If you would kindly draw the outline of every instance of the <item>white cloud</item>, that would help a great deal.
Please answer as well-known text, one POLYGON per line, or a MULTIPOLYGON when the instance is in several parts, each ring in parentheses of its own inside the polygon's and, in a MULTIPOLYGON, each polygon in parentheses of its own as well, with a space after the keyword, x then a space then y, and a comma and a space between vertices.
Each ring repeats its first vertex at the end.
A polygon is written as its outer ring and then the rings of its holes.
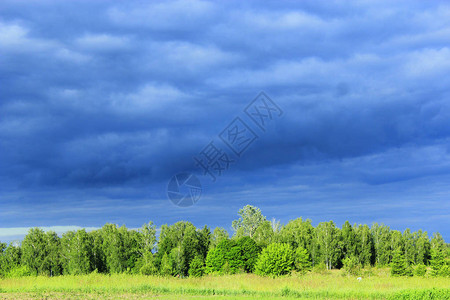
POLYGON ((61 60, 74 62, 77 63, 83 63, 89 60, 89 56, 77 52, 72 50, 61 42, 47 39, 30 37, 30 30, 23 26, 15 24, 9 24, 0 22, 0 53, 21 54, 29 55, 32 54, 39 54, 46 55, 50 57, 55 57, 61 60))

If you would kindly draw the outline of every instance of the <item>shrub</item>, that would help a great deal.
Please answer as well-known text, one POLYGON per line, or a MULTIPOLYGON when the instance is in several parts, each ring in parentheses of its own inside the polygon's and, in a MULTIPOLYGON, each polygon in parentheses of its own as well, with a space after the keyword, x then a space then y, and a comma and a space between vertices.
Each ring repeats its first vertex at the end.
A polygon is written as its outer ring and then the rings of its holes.
POLYGON ((256 266, 256 273, 262 275, 274 275, 276 276, 288 274, 290 273, 294 266, 294 252, 289 244, 281 243, 273 243, 263 250, 258 259, 256 266))
POLYGON ((414 276, 424 277, 427 271, 427 269, 425 265, 421 264, 420 264, 416 266, 414 270, 414 276))
POLYGON ((320 263, 315 264, 313 268, 313 272, 316 273, 324 275, 330 273, 328 269, 327 268, 326 264, 324 262, 320 262, 320 263))
POLYGON ((345 272, 349 275, 360 275, 361 271, 361 266, 356 257, 346 257, 343 261, 343 268, 345 272))
POLYGON ((11 278, 15 278, 20 277, 29 276, 33 275, 33 273, 28 266, 24 265, 23 265, 12 268, 7 274, 6 272, 6 277, 11 278))

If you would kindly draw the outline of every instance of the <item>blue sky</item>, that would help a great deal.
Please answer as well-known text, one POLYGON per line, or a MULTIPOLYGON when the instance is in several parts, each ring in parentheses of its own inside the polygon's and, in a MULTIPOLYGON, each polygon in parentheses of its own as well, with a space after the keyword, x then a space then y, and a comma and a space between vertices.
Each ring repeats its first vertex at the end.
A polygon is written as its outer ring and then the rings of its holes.
POLYGON ((170 1, 160 2, 126 1, 5 1, 0 6, 0 241, 20 238, 29 226, 43 226, 62 232, 75 226, 93 228, 112 222, 135 228, 152 219, 158 226, 186 219, 198 226, 222 226, 229 230, 238 209, 247 204, 257 205, 269 219, 275 218, 283 223, 301 216, 314 222, 333 220, 340 226, 346 219, 353 223, 383 223, 401 231, 407 228, 441 232, 447 241, 450 236, 450 5, 444 1, 361 1, 350 5, 339 1, 170 1), (217 136, 237 116, 245 120, 244 108, 263 90, 283 111, 283 115, 271 121, 265 132, 254 128, 258 138, 214 183, 197 167, 193 159, 211 141, 226 149, 217 136), (193 207, 179 208, 167 199, 166 190, 169 179, 179 172, 192 172, 198 175, 203 187, 202 197, 193 207))

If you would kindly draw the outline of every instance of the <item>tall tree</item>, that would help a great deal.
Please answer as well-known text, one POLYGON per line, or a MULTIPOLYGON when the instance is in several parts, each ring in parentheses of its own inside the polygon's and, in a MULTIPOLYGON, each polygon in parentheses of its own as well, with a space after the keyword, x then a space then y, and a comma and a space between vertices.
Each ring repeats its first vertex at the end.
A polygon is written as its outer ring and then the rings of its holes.
POLYGON ((105 224, 101 230, 103 242, 102 247, 103 252, 104 252, 107 271, 110 273, 120 273, 126 271, 127 267, 126 250, 124 243, 122 232, 127 229, 125 228, 120 231, 118 226, 114 224, 105 224))
POLYGON ((264 247, 265 247, 274 241, 275 235, 271 222, 270 222, 266 220, 266 221, 261 222, 256 229, 254 233, 252 238, 256 241, 259 246, 264 247))
POLYGON ((248 236, 252 237, 255 233, 257 228, 265 221, 266 221, 266 217, 262 215, 261 210, 255 206, 247 205, 239 210, 238 214, 240 217, 239 219, 232 222, 232 226, 236 233, 242 234, 244 236, 248 236))
POLYGON ((339 247, 340 242, 339 241, 340 234, 333 221, 323 222, 319 223, 316 229, 316 235, 320 249, 322 260, 326 265, 327 269, 331 269, 337 265, 339 258, 341 254, 341 250, 339 247))
POLYGON ((393 256, 391 264, 391 275, 394 276, 412 276, 412 271, 410 267, 408 265, 405 258, 404 253, 400 247, 397 248, 397 249, 393 251, 393 256))
POLYGON ((220 227, 216 227, 213 232, 212 236, 211 237, 211 242, 210 247, 215 248, 221 241, 229 239, 229 234, 224 228, 220 227))
POLYGON ((374 260, 373 256, 374 250, 372 236, 370 232, 370 228, 366 225, 359 225, 355 231, 356 235, 356 239, 358 244, 358 259, 359 263, 363 266, 368 266, 372 264, 374 260))
POLYGON ((421 229, 413 233, 415 243, 415 247, 414 262, 416 264, 429 264, 428 263, 430 256, 430 241, 427 232, 423 232, 421 229))
POLYGON ((403 233, 402 240, 403 238, 403 243, 402 241, 403 247, 405 260, 407 265, 409 266, 413 264, 414 264, 415 256, 415 242, 414 237, 409 228, 407 228, 403 233))
POLYGON ((350 258, 356 257, 358 256, 358 252, 357 245, 358 247, 357 239, 357 235, 355 231, 349 221, 345 221, 345 222, 342 227, 341 232, 341 236, 343 256, 345 258, 349 257, 350 258))
POLYGON ((310 219, 304 220, 301 218, 297 218, 297 219, 289 221, 288 224, 281 229, 279 235, 279 241, 283 243, 289 243, 293 249, 300 248, 306 249, 311 256, 313 266, 317 257, 318 249, 316 240, 313 241, 314 232, 314 228, 310 219))
POLYGON ((61 259, 60 255, 61 247, 60 239, 57 234, 53 231, 49 231, 45 233, 46 247, 47 251, 47 255, 45 259, 45 264, 47 269, 50 276, 53 276, 62 274, 62 270, 61 259))
POLYGON ((391 250, 390 241, 391 236, 389 227, 383 224, 380 225, 376 223, 374 223, 371 228, 371 232, 374 244, 375 256, 375 261, 378 266, 387 266, 390 261, 391 250))
POLYGON ((31 228, 28 232, 24 239, 22 243, 22 254, 21 263, 29 268, 32 273, 36 274, 49 274, 50 270, 47 258, 48 253, 47 242, 45 233, 42 229, 38 228, 31 228))
POLYGON ((446 254, 446 245, 440 233, 434 233, 431 242, 431 259, 430 263, 431 267, 431 276, 446 276, 450 274, 446 274, 449 270, 445 260, 446 254))
POLYGON ((64 273, 73 275, 86 274, 92 271, 91 263, 92 259, 92 241, 90 237, 84 229, 74 231, 70 231, 63 234, 61 241, 61 256, 64 268, 64 273))

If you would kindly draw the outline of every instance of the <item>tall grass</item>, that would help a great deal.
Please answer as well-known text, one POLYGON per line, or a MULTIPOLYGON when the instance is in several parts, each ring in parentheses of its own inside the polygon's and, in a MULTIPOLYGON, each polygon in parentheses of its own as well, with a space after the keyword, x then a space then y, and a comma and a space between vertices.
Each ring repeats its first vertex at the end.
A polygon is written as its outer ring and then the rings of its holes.
POLYGON ((359 283, 355 277, 344 276, 342 272, 337 270, 323 274, 310 273, 302 276, 294 275, 274 278, 262 277, 252 274, 242 274, 218 276, 207 276, 199 278, 180 278, 123 274, 107 275, 93 273, 89 275, 49 277, 42 276, 34 277, 8 278, 0 280, 0 298, 7 293, 14 293, 18 294, 35 293, 42 294, 49 293, 78 293, 96 295, 100 297, 113 294, 118 295, 186 295, 211 297, 220 296, 243 298, 272 298, 279 297, 309 299, 441 299, 450 299, 450 279, 446 278, 394 277, 388 277, 383 270, 379 270, 376 275, 364 278, 359 283))

